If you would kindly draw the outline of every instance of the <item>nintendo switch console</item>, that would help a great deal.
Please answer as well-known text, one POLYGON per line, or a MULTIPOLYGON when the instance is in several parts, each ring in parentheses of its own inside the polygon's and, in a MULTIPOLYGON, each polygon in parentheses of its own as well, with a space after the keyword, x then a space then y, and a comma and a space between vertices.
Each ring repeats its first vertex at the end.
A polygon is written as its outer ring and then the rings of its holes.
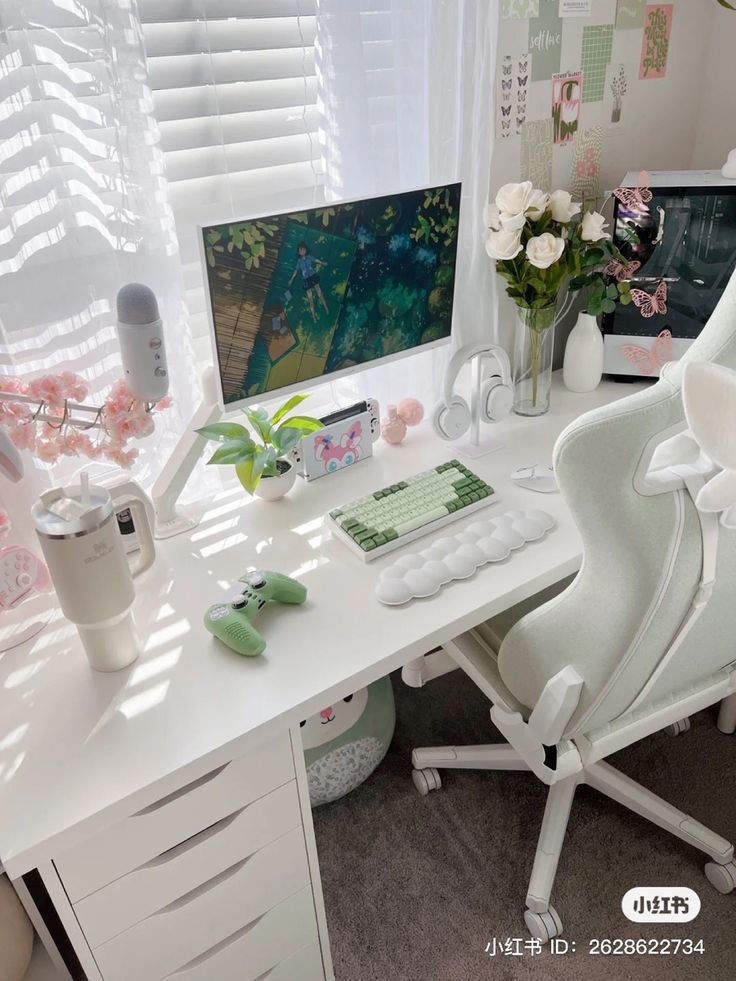
POLYGON ((306 481, 310 481, 344 468, 372 456, 372 446, 380 434, 379 405, 375 399, 368 399, 321 418, 323 429, 305 436, 292 452, 291 458, 306 481))

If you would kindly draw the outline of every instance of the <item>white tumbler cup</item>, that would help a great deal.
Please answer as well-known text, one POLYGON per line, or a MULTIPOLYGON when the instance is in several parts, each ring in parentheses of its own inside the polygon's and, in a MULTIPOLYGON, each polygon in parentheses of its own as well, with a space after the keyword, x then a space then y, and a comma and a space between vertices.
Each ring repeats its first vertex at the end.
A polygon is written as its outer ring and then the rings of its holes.
POLYGON ((135 595, 133 578, 151 566, 155 557, 153 536, 143 499, 127 492, 114 498, 105 488, 92 485, 85 492, 81 487, 55 488, 43 493, 32 509, 32 515, 42 550, 63 614, 76 625, 90 663, 94 669, 107 672, 122 669, 135 661, 141 651, 131 612, 135 595), (140 549, 135 565, 129 565, 115 513, 124 505, 130 508, 138 535, 140 549))

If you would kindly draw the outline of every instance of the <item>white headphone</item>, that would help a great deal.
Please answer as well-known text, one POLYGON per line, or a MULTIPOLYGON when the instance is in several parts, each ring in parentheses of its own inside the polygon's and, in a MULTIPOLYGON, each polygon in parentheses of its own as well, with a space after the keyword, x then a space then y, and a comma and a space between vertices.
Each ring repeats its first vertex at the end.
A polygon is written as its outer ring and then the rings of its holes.
POLYGON ((488 423, 500 422, 510 413, 513 402, 513 396, 510 361, 507 354, 500 346, 486 343, 464 346, 452 356, 446 372, 443 390, 443 399, 435 408, 433 414, 433 425, 440 438, 450 441, 457 439, 464 435, 471 426, 472 418, 471 408, 463 398, 453 392, 453 387, 460 370, 465 363, 478 356, 489 355, 495 359, 499 371, 481 382, 478 402, 479 419, 488 423))

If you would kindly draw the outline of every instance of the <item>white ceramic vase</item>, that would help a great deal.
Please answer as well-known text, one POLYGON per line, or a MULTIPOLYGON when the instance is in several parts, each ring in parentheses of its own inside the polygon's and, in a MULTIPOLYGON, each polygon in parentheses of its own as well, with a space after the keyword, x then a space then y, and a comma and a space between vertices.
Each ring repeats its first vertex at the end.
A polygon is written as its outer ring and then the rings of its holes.
POLYGON ((567 340, 563 364, 563 378, 565 386, 571 391, 580 393, 591 392, 599 385, 602 376, 604 353, 602 333, 594 316, 581 312, 567 340))
POLYGON ((280 463, 285 463, 288 465, 287 469, 275 476, 261 477, 261 478, 254 492, 256 496, 264 500, 273 501, 279 500, 284 497, 293 486, 296 478, 296 467, 289 461, 277 461, 280 463))

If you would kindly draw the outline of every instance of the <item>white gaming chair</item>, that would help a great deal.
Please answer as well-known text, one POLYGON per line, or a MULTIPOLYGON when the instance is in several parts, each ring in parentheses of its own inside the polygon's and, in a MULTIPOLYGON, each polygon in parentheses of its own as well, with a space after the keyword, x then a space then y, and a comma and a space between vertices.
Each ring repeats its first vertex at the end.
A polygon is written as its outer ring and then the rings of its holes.
MULTIPOLYGON (((562 433, 555 448, 554 465, 560 487, 583 539, 584 556, 581 570, 565 590, 515 623, 495 654, 491 628, 484 624, 443 646, 492 701, 491 719, 509 742, 490 746, 415 749, 412 759, 415 785, 424 794, 440 785, 437 768, 529 769, 550 788, 527 897, 525 919, 533 936, 545 941, 561 932, 561 920, 549 902, 576 786, 585 782, 710 856, 705 875, 724 894, 736 887, 736 867, 733 845, 605 763, 605 757, 722 699, 721 728, 732 728, 736 699, 736 531, 724 528, 717 515, 695 508, 694 497, 717 469, 686 437, 671 438, 685 429, 681 384, 686 364, 708 361, 736 369, 736 279, 734 275, 709 322, 680 363, 669 365, 653 387, 581 416, 562 433)), ((429 666, 427 676, 444 672, 429 666)))

